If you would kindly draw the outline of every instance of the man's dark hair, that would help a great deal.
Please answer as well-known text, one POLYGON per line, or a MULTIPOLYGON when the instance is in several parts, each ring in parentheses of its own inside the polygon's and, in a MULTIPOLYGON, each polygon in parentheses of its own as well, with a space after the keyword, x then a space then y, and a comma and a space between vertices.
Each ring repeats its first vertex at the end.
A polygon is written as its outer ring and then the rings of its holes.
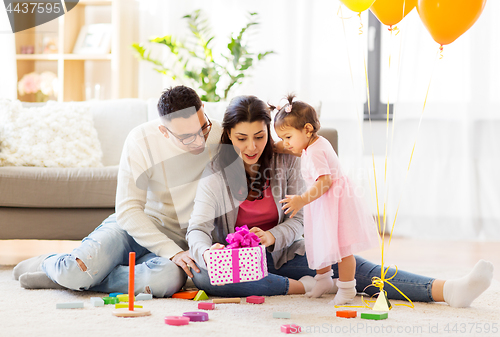
MULTIPOLYGON (((196 92, 191 88, 181 85, 178 86, 169 88, 164 91, 163 92, 159 100, 157 105, 159 114, 160 117, 164 117, 168 120, 170 116, 169 115, 174 112, 192 107, 195 107, 194 114, 202 107, 202 102, 200 98, 196 92)), ((194 113, 189 113, 185 117, 184 115, 181 117, 187 118, 194 113)), ((190 109, 186 111, 193 111, 190 109)))

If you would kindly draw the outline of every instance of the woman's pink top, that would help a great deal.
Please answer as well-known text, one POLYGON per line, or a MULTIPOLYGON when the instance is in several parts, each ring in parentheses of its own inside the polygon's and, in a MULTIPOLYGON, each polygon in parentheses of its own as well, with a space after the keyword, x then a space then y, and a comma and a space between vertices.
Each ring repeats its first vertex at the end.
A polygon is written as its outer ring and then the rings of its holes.
POLYGON ((264 231, 266 231, 272 228, 278 224, 279 218, 278 211, 269 185, 264 191, 264 195, 262 199, 257 199, 252 201, 246 200, 240 204, 235 227, 240 227, 244 225, 247 225, 249 229, 253 227, 258 227, 264 231))

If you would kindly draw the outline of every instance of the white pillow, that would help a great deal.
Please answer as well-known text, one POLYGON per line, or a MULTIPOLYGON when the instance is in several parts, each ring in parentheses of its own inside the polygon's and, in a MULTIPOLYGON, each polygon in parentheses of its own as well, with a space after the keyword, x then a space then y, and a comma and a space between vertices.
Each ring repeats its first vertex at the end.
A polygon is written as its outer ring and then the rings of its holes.
POLYGON ((97 132, 93 124, 93 118, 87 103, 58 103, 51 100, 41 107, 23 108, 21 101, 0 100, 0 166, 29 166, 52 167, 102 167, 102 152, 97 132))

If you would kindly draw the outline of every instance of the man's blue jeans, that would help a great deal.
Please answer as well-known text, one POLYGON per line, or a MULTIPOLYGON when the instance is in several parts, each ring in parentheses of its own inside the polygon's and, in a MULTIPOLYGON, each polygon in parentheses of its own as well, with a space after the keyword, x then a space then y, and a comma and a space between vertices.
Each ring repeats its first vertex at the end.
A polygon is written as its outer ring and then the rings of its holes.
MULTIPOLYGON (((224 286, 211 285, 207 270, 202 268, 200 273, 193 272, 194 276, 193 281, 197 287, 214 296, 231 297, 244 297, 254 295, 266 296, 279 295, 287 295, 289 287, 289 278, 297 280, 306 275, 314 276, 316 272, 308 267, 306 256, 296 255, 294 259, 286 263, 279 269, 274 269, 273 260, 271 254, 267 253, 268 276, 258 281, 230 284, 222 285, 224 286)), ((434 279, 399 270, 391 282, 413 301, 428 302, 432 302, 431 288, 434 279)), ((372 277, 380 277, 381 267, 360 257, 356 256, 356 271, 355 275, 357 292, 366 292, 369 296, 376 293, 380 290, 373 286, 366 288, 372 281, 372 277)), ((405 300, 402 295, 389 285, 385 285, 384 289, 390 299, 405 300)), ((334 274, 334 278, 338 278, 338 269, 336 264, 332 266, 334 274)), ((391 268, 385 277, 389 278, 394 274, 395 269, 391 268)))
POLYGON ((114 214, 109 217, 88 236, 82 241, 81 245, 68 254, 55 254, 46 258, 42 265, 42 269, 53 282, 74 290, 86 290, 109 293, 114 292, 128 293, 129 257, 129 252, 136 252, 135 281, 135 293, 147 292, 151 293, 156 297, 167 297, 180 290, 187 279, 185 272, 169 259, 157 256, 138 244, 130 235, 116 224, 116 218, 114 214), (78 257, 88 268, 83 272, 76 260, 78 257))

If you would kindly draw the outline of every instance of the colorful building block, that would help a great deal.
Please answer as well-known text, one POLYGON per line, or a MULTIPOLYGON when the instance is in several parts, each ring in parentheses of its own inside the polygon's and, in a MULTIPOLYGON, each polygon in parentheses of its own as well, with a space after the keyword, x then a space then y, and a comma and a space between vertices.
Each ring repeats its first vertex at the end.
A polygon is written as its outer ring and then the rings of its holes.
POLYGON ((141 293, 137 295, 136 294, 135 299, 136 301, 147 300, 152 300, 153 297, 152 294, 141 293))
POLYGON ((95 307, 99 307, 104 306, 104 300, 102 298, 96 297, 91 297, 90 300, 91 304, 95 307))
POLYGON ((214 310, 215 308, 215 303, 205 302, 202 302, 198 303, 198 309, 205 310, 214 310))
MULTIPOLYGON (((123 302, 115 304, 115 309, 124 308, 129 308, 129 303, 127 302, 123 302)), ((134 308, 143 308, 143 306, 141 305, 135 305, 134 303, 134 308)))
POLYGON ((84 303, 82 302, 71 302, 67 303, 57 303, 56 305, 56 309, 69 309, 78 308, 82 308, 84 307, 84 303))
POLYGON ((193 322, 204 322, 209 320, 209 317, 207 313, 205 312, 186 312, 182 314, 184 315, 182 316, 187 317, 193 322))
POLYGON ((361 313, 361 318, 363 319, 380 320, 387 319, 388 317, 388 313, 386 312, 371 312, 369 313, 361 313))
POLYGON ((212 302, 215 303, 239 303, 241 302, 241 298, 221 298, 219 299, 213 299, 212 302))
POLYGON ((352 310, 340 310, 336 312, 336 316, 338 317, 349 318, 353 318, 357 317, 357 312, 352 310))
POLYGON ((165 319, 165 323, 169 325, 179 326, 184 325, 188 325, 190 320, 189 317, 179 316, 166 316, 165 319))
POLYGON ((273 318, 285 318, 287 319, 291 318, 291 314, 288 312, 274 312, 273 314, 273 318))
POLYGON ((112 293, 111 294, 110 292, 109 297, 117 297, 119 295, 123 295, 123 293, 115 292, 112 293))
POLYGON ((246 302, 249 303, 257 304, 261 304, 265 302, 265 298, 261 296, 250 296, 246 298, 246 302))
MULTIPOLYGON (((120 294, 122 295, 117 295, 116 297, 119 301, 120 302, 129 302, 129 295, 127 294, 120 294)), ((135 301, 135 297, 134 295, 134 299, 135 301)))
POLYGON ((210 298, 208 296, 203 290, 199 290, 195 297, 194 296, 194 301, 207 300, 210 298))
POLYGON ((104 297, 103 300, 105 305, 111 304, 115 304, 120 302, 120 300, 116 297, 104 297))
POLYGON ((288 334, 293 334, 302 332, 301 331, 301 327, 297 325, 293 324, 288 324, 286 325, 282 325, 281 328, 281 332, 288 334))
POLYGON ((179 292, 172 295, 172 298, 176 298, 187 299, 191 300, 195 298, 198 293, 198 291, 182 291, 184 292, 179 292))

